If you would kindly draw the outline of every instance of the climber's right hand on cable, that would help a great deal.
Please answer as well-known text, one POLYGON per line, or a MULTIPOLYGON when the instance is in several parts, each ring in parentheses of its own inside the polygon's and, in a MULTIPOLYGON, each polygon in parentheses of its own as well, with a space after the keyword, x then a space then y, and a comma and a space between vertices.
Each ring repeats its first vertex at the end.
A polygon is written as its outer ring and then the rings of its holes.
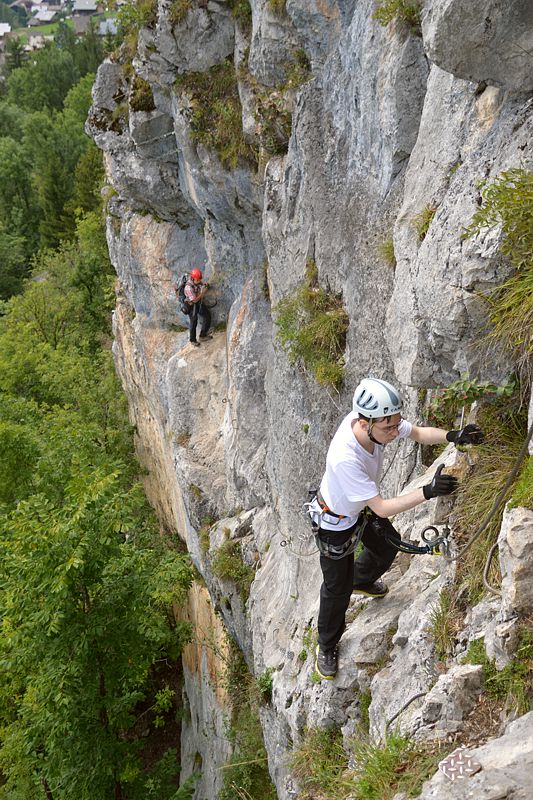
POLYGON ((458 481, 454 476, 448 475, 443 475, 442 471, 445 465, 441 464, 436 471, 430 484, 422 486, 424 496, 426 500, 439 496, 444 496, 453 493, 458 488, 458 481))

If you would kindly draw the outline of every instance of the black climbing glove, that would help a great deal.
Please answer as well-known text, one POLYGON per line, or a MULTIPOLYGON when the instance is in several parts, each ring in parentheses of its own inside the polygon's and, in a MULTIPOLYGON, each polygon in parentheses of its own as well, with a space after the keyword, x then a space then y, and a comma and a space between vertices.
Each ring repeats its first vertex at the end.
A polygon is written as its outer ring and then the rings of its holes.
POLYGON ((441 474, 444 467, 445 466, 441 464, 436 471, 430 484, 425 485, 422 487, 424 496, 426 500, 439 496, 449 495, 457 489, 458 481, 454 476, 441 474))
POLYGON ((446 435, 447 441, 455 443, 456 445, 479 444, 484 440, 484 432, 475 424, 469 424, 460 430, 450 430, 446 435))

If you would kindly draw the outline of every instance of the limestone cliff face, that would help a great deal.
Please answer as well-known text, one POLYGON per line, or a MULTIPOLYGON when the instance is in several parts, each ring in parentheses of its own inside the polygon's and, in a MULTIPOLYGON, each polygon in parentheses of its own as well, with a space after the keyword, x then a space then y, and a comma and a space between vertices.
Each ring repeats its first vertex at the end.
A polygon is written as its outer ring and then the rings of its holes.
MULTIPOLYGON (((261 712, 270 770, 282 800, 299 795, 287 764, 287 753, 306 727, 336 721, 348 738, 360 718, 359 694, 371 690, 370 732, 382 738, 387 723, 416 693, 422 696, 396 717, 401 730, 421 739, 459 733, 480 692, 480 673, 459 663, 470 640, 485 632, 487 646, 502 665, 511 654, 517 611, 531 613, 533 600, 527 586, 533 570, 531 511, 512 511, 501 532, 503 598, 488 598, 470 612, 453 665, 444 675, 438 672, 427 612, 452 576, 453 566, 437 559, 399 557, 390 577, 391 593, 379 606, 355 607, 343 641, 339 677, 328 686, 311 683, 312 658, 305 645, 316 623, 320 570, 302 508, 307 492, 321 477, 328 442, 340 418, 349 410, 354 384, 367 373, 385 376, 404 388, 410 417, 417 418, 417 391, 449 383, 466 371, 482 380, 502 380, 509 365, 499 353, 486 354, 476 346, 486 323, 479 292, 504 281, 510 269, 499 253, 498 229, 465 241, 460 234, 480 202, 479 182, 514 167, 531 168, 533 18, 529 0, 425 0, 420 35, 396 21, 383 28, 373 18, 374 0, 288 0, 281 14, 265 0, 251 0, 251 25, 234 18, 230 2, 192 0, 191 9, 172 25, 172 3, 158 0, 155 24, 140 31, 133 69, 150 86, 154 110, 134 110, 131 70, 110 59, 98 70, 88 130, 104 153, 109 184, 107 240, 118 277, 114 324, 116 361, 129 401, 148 493, 166 527, 179 530, 207 586, 214 605, 258 676, 266 667, 274 669, 272 702, 261 712), (317 264, 320 284, 342 293, 349 318, 344 388, 338 394, 321 387, 288 359, 276 340, 272 308, 302 281, 309 258, 317 264), (242 161, 230 168, 193 133, 194 102, 175 84, 178 76, 228 62, 237 64, 245 135, 261 166, 242 161), (173 289, 182 272, 201 265, 213 287, 215 337, 197 349, 190 348, 173 289), (257 571, 246 608, 234 585, 213 575, 211 558, 227 534, 241 543, 244 559, 257 571), (279 111, 293 114, 287 154, 268 157, 256 111, 259 95, 283 98, 279 111), (303 51, 310 70, 308 82, 287 88, 290 69, 303 51), (384 261, 378 246, 393 237, 396 269, 384 261), (206 519, 215 519, 207 552, 197 533, 206 519), (429 209, 430 224, 422 242, 413 219, 429 209), (387 667, 371 669, 387 655, 387 667)), ((224 745, 211 748, 206 728, 222 735, 220 700, 207 649, 185 661, 186 683, 193 716, 184 738, 184 777, 194 769, 194 752, 200 753, 204 767, 198 797, 214 799, 221 784, 216 762, 228 756, 224 745)), ((525 721, 518 720, 478 756, 485 769, 475 778, 479 798, 497 778, 517 798, 527 798, 526 767, 533 755, 518 748, 525 721)), ((404 444, 392 449, 385 488, 392 493, 426 481, 415 447, 404 444)), ((432 501, 397 521, 404 535, 419 531, 446 511, 432 501)), ((436 800, 452 797, 445 778, 436 775, 421 797, 436 800)), ((451 464, 456 456, 448 450, 441 458, 451 464)), ((199 591, 191 607, 201 608, 199 591)))

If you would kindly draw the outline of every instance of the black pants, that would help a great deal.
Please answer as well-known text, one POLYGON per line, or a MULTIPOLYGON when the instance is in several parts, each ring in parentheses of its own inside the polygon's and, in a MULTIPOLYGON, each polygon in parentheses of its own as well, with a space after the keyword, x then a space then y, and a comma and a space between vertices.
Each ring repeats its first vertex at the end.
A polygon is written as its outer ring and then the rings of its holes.
MULTIPOLYGON (((384 530, 399 539, 399 535, 389 520, 372 515, 368 520, 362 536, 364 549, 354 562, 353 554, 338 560, 334 560, 321 555, 320 561, 323 577, 323 581, 320 591, 320 603, 318 619, 318 641, 322 650, 332 650, 340 640, 345 627, 345 616, 354 586, 373 583, 391 567, 398 550, 386 540, 380 531, 384 530)), ((326 543, 342 544, 350 538, 355 526, 344 531, 338 532, 320 529, 319 535, 326 543)))
POLYGON ((190 342, 196 342, 196 332, 198 320, 198 317, 201 317, 202 321, 200 336, 205 336, 207 333, 211 324, 211 315, 210 310, 203 302, 199 301, 199 302, 192 304, 192 308, 189 317, 189 338, 190 342))

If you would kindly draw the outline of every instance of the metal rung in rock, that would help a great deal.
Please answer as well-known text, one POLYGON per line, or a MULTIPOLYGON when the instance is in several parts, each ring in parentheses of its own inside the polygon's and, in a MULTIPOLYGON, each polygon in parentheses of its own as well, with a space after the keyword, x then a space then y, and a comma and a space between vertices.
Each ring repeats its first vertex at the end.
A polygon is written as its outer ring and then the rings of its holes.
POLYGON ((443 773, 447 777, 452 781, 458 778, 466 778, 476 773, 481 769, 481 765, 474 760, 463 748, 457 748, 444 759, 438 763, 438 767, 443 773))

